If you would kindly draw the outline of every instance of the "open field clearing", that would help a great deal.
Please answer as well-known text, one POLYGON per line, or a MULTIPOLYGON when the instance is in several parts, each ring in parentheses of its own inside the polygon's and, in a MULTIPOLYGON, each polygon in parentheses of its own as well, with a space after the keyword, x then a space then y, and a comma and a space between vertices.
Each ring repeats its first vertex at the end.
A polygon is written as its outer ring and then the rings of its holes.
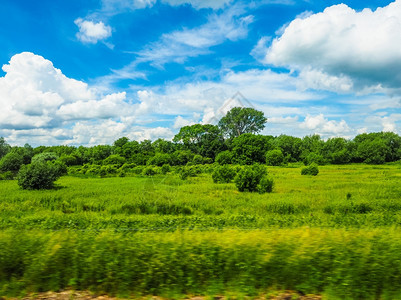
POLYGON ((319 294, 325 299, 397 299, 401 297, 401 184, 401 168, 396 165, 373 166, 361 165, 322 166, 318 176, 300 176, 300 168, 268 167, 269 173, 275 180, 274 192, 269 194, 239 193, 233 184, 214 184, 209 173, 183 180, 174 174, 148 176, 101 178, 62 177, 53 191, 25 191, 20 189, 15 181, 0 181, 0 227, 0 294, 13 296, 42 291, 87 290, 127 298, 157 295, 173 299, 182 299, 186 297, 222 295, 228 299, 259 298, 271 291, 295 290, 298 295, 319 294))
POLYGON ((268 167, 269 173, 275 180, 274 192, 269 194, 247 193, 239 193, 234 184, 214 184, 209 173, 185 180, 181 180, 175 175, 140 176, 136 177, 90 178, 64 177, 59 180, 57 189, 45 191, 29 191, 21 190, 15 181, 0 181, 0 228, 58 230, 63 229, 96 230, 111 229, 119 231, 165 231, 180 229, 256 229, 289 228, 302 226, 340 228, 346 227, 359 228, 373 228, 401 225, 401 168, 397 166, 381 166, 352 165, 348 166, 321 166, 319 175, 314 177, 300 175, 300 168, 268 167))

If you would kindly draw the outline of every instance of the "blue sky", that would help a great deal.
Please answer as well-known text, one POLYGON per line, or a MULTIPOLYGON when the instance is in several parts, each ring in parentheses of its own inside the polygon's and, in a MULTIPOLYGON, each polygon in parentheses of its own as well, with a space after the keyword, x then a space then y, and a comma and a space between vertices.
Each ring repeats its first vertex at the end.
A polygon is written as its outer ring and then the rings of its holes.
POLYGON ((263 111, 269 119, 263 134, 303 136, 316 133, 326 139, 335 136, 350 138, 362 132, 391 131, 401 134, 401 1, 368 1, 262 0, 246 1, 224 0, 123 0, 55 1, 1 0, 0 6, 0 135, 13 145, 85 145, 110 144, 123 135, 136 140, 164 138, 171 139, 180 127, 197 123, 216 123, 227 110, 238 105, 250 106, 263 111))

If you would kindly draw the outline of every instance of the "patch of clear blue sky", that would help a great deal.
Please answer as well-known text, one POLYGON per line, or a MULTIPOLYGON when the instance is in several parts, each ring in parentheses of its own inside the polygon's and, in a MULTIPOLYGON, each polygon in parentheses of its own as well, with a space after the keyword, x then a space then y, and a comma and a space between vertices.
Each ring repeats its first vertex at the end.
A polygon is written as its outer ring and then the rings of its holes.
MULTIPOLYGON (((188 6, 173 7, 162 4, 157 4, 151 8, 129 11, 107 18, 99 18, 94 21, 102 21, 109 25, 113 28, 113 36, 107 41, 115 46, 112 50, 102 43, 84 45, 78 41, 75 36, 78 29, 73 20, 80 17, 84 18, 99 10, 101 1, 93 0, 82 1, 78 0, 62 1, 46 0, 37 1, 25 0, 1 0, 0 5, 0 61, 3 65, 15 54, 25 51, 29 51, 42 56, 52 61, 66 76, 85 81, 108 74, 111 69, 119 69, 135 60, 136 55, 145 45, 158 40, 160 35, 184 28, 193 28, 205 23, 212 10, 208 9, 197 11, 188 6)), ((329 6, 343 2, 355 9, 361 9, 367 7, 374 9, 379 6, 384 6, 391 2, 382 0, 360 1, 353 0, 347 1, 327 0, 329 1, 294 1, 295 5, 266 5, 247 12, 255 16, 255 22, 251 24, 248 38, 235 42, 227 42, 210 48, 211 54, 187 59, 185 66, 195 67, 200 66, 215 68, 220 68, 223 58, 238 62, 238 70, 244 70, 248 66, 253 68, 259 65, 249 54, 261 36, 274 36, 277 29, 294 19, 296 15, 308 10, 318 12, 329 6)), ((189 76, 190 72, 185 69, 183 65, 175 64, 168 64, 162 69, 156 69, 148 64, 144 64, 137 67, 142 71, 146 71, 149 80, 138 80, 135 84, 143 84, 154 85, 183 76, 189 76)), ((122 81, 121 88, 125 85, 122 81)))

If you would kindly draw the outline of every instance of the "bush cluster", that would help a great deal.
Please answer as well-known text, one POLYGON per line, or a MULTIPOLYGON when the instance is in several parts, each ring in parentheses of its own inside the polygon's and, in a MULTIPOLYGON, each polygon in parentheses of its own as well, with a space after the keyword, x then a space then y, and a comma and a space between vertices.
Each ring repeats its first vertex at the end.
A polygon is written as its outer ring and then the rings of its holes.
POLYGON ((61 176, 61 172, 58 166, 50 162, 45 162, 37 162, 27 165, 23 165, 18 173, 17 180, 18 178, 18 185, 23 189, 31 190, 40 189, 50 189, 54 187, 54 182, 61 176))
POLYGON ((235 168, 229 165, 223 165, 221 166, 216 166, 212 174, 212 178, 214 183, 230 183, 234 178, 236 174, 237 173, 235 168))
POLYGON ((318 165, 314 163, 312 163, 312 164, 301 169, 301 175, 310 175, 314 176, 318 175, 319 172, 318 165))
POLYGON ((259 191, 260 193, 271 192, 273 187, 273 180, 267 178, 267 171, 265 167, 261 165, 253 165, 249 166, 244 166, 238 173, 234 179, 236 186, 241 193, 246 191, 250 192, 254 192, 259 191))

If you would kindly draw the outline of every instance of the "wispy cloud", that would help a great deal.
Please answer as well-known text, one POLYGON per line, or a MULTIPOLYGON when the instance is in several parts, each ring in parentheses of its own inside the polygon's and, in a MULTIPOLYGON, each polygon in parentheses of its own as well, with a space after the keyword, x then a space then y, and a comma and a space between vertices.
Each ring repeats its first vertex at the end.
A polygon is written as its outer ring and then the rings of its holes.
POLYGON ((172 62, 183 63, 189 57, 195 57, 204 54, 210 53, 210 48, 226 41, 236 41, 247 37, 249 28, 248 27, 254 20, 253 15, 246 15, 244 11, 241 7, 235 6, 219 14, 214 13, 208 17, 208 22, 196 28, 179 30, 167 34, 163 34, 159 40, 146 46, 143 50, 138 53, 138 62, 149 62, 157 66, 161 66, 168 62, 172 62))

